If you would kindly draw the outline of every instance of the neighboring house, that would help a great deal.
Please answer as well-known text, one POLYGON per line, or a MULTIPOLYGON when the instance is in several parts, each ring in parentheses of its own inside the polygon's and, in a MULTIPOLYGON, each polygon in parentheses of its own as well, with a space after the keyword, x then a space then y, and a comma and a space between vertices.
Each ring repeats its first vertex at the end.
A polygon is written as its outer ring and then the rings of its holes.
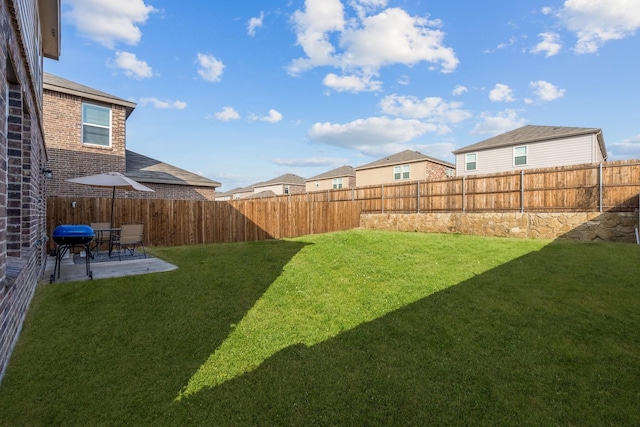
POLYGON ((307 192, 324 191, 332 189, 353 188, 356 186, 356 173, 353 167, 349 166, 344 166, 337 168, 310 178, 305 181, 307 192))
POLYGON ((126 149, 126 120, 136 107, 134 103, 60 77, 44 73, 44 124, 50 168, 54 174, 47 189, 47 196, 111 197, 111 190, 69 183, 66 179, 106 172, 120 172, 153 189, 154 193, 118 190, 117 197, 198 200, 215 200, 215 190, 221 183, 197 175, 126 149))
POLYGON ((225 201, 234 200, 234 194, 240 190, 242 188, 238 187, 231 190, 224 192, 216 192, 216 195, 215 200, 218 201, 225 201))
POLYGON ((408 150, 404 151, 382 159, 355 168, 357 186, 362 187, 366 186, 410 181, 441 180, 453 176, 455 165, 448 162, 430 157, 416 151, 408 150))
POLYGON ((543 126, 528 125, 511 131, 459 149, 452 152, 456 157, 456 175, 461 176, 473 174, 487 174, 535 168, 541 168, 603 162, 608 158, 601 128, 592 128, 543 126))
MULTIPOLYGON (((254 196, 265 191, 271 191, 275 195, 300 194, 305 192, 305 179, 299 176, 292 174, 286 174, 264 182, 261 182, 252 186, 254 196)), ((264 193, 265 197, 269 196, 269 193, 264 193)))
POLYGON ((60 54, 61 13, 59 0, 8 0, 0 2, 0 105, 2 109, 0 116, 0 213, 0 381, 4 374, 46 261, 46 206, 45 189, 48 184, 46 174, 48 168, 42 109, 42 73, 43 56, 57 60, 60 54))
POLYGON ((215 200, 215 192, 220 183, 190 172, 131 151, 126 149, 126 171, 125 175, 155 190, 155 192, 142 192, 135 197, 181 199, 198 199, 215 200))

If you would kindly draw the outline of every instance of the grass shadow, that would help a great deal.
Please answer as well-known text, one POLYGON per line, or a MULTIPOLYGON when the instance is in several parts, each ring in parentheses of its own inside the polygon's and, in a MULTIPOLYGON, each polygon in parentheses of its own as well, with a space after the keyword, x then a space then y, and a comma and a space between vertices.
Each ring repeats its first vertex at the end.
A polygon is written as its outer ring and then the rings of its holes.
MULTIPOLYGON (((280 241, 159 249, 154 254, 182 267, 173 272, 127 278, 40 287, 0 392, 0 425, 90 424, 95 425, 534 425, 639 425, 640 411, 635 403, 640 392, 640 335, 638 246, 560 241, 537 246, 528 241, 501 239, 495 246, 486 238, 359 231, 280 241), (227 340, 276 283, 290 285, 318 282, 328 266, 345 276, 335 289, 346 290, 352 277, 365 277, 366 290, 354 296, 361 304, 337 306, 342 316, 372 307, 371 292, 386 292, 391 302, 367 313, 384 313, 357 317, 361 322, 325 323, 335 329, 318 340, 290 340, 247 372, 232 377, 214 387, 204 387, 187 399, 173 400, 188 378, 227 340), (416 293, 404 298, 416 281, 441 281, 426 297, 416 293), (316 249, 329 240, 332 245, 324 260, 316 249), (481 259, 492 260, 494 268, 482 269, 481 259), (372 256, 367 242, 379 245, 372 256), (368 255, 367 262, 357 262, 357 255, 368 255), (452 283, 457 274, 467 277, 452 283)), ((297 323, 294 306, 280 316, 283 323, 297 323)), ((278 333, 278 328, 264 328, 255 333, 278 333)), ((323 318, 307 320, 325 326, 323 318)), ((329 306, 320 306, 318 313, 326 313, 329 306)), ((237 358, 247 357, 240 348, 237 358)), ((340 294, 339 302, 350 296, 340 294)))
POLYGON ((0 410, 7 418, 23 416, 15 403, 26 398, 33 402, 29 409, 30 425, 37 419, 44 424, 64 424, 83 413, 92 413, 91 425, 111 424, 113 420, 135 420, 141 408, 160 408, 174 399, 176 393, 219 345, 280 274, 285 265, 307 244, 303 242, 272 241, 151 249, 152 254, 180 266, 177 270, 157 274, 39 286, 25 322, 24 331, 15 349, 2 389, 22 388, 22 395, 0 394, 0 410))
POLYGON ((623 258, 618 251, 607 251, 613 245, 560 242, 531 253, 312 346, 293 345, 272 356, 256 370, 180 402, 164 415, 169 419, 191 419, 212 424, 257 425, 276 423, 290 425, 581 425, 637 425, 640 421, 637 397, 640 393, 640 328, 638 268, 629 264, 640 252, 634 246, 626 248, 623 258))

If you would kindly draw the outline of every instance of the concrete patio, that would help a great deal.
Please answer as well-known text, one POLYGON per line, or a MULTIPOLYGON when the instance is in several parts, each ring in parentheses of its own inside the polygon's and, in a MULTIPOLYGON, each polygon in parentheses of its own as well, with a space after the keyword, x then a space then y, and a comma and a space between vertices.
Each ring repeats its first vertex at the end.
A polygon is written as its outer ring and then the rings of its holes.
MULTIPOLYGON (((127 260, 124 255, 120 261, 116 255, 109 262, 92 262, 90 268, 92 273, 93 279, 98 279, 119 277, 169 271, 176 269, 177 266, 155 257, 150 256, 146 258, 127 260)), ((84 262, 76 264, 70 256, 61 260, 60 269, 60 278, 57 273, 53 283, 59 283, 90 280, 86 273, 86 266, 84 262)), ((44 272, 38 283, 49 283, 55 267, 55 256, 48 256, 46 260, 46 264, 44 272)))

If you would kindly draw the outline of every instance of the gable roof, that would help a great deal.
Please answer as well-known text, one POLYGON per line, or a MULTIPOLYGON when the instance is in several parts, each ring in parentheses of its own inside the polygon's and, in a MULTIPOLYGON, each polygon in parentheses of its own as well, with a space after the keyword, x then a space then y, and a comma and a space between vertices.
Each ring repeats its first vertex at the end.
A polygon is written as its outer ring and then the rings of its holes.
POLYGON ((246 199, 256 199, 270 197, 276 197, 276 194, 271 190, 265 190, 247 197, 246 199))
POLYGON ((531 143, 590 134, 597 134, 600 147, 605 159, 607 156, 601 129, 597 128, 565 127, 551 126, 527 125, 516 129, 459 149, 453 151, 453 154, 459 154, 471 151, 483 150, 527 143, 531 143))
POLYGON ((219 187, 222 185, 218 182, 151 158, 126 149, 125 159, 126 163, 126 176, 143 183, 157 183, 177 185, 182 185, 206 187, 219 187))
POLYGON ((355 177, 355 171, 353 167, 346 165, 315 176, 306 180, 305 182, 316 181, 316 180, 327 179, 349 176, 351 177, 355 177))
POLYGON ((392 165, 422 161, 428 161, 446 166, 452 168, 456 167, 451 163, 427 156, 417 151, 410 150, 406 150, 401 152, 367 164, 355 168, 355 171, 392 165))
POLYGON ((136 106, 136 103, 122 99, 113 95, 97 90, 46 72, 43 72, 43 89, 73 95, 98 101, 110 104, 114 104, 124 106, 126 110, 126 119, 132 113, 136 106))
POLYGON ((296 185, 305 185, 305 179, 301 177, 294 174, 285 174, 267 181, 257 183, 252 186, 254 188, 264 187, 266 186, 283 184, 296 185))

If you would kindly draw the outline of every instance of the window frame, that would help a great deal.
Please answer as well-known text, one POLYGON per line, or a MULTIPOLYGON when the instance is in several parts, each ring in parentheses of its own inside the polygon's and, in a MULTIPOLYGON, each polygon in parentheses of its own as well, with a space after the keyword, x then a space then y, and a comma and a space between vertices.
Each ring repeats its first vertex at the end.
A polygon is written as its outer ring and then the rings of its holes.
POLYGON ((514 167, 521 166, 527 166, 528 164, 528 148, 527 144, 522 146, 517 146, 513 147, 513 165, 514 167), (516 155, 516 150, 518 150, 519 149, 524 149, 524 155, 516 155), (524 156, 524 163, 517 163, 517 159, 519 158, 523 158, 524 156))
POLYGON ((473 152, 475 153, 466 153, 465 156, 465 171, 476 171, 478 170, 477 166, 478 160, 477 152, 473 152), (473 156, 473 161, 469 161, 469 156, 473 156), (473 168, 468 167, 471 163, 473 164, 473 168))
POLYGON ((82 116, 81 139, 82 144, 97 147, 112 148, 112 130, 113 124, 112 109, 109 107, 88 102, 82 102, 82 116), (85 107, 88 107, 105 110, 108 112, 108 126, 87 122, 85 116, 85 107), (94 142, 85 142, 85 128, 90 127, 108 130, 108 139, 107 144, 103 144, 94 142))
POLYGON ((333 178, 332 183, 332 189, 342 189, 343 187, 343 178, 341 177, 337 178, 333 178))
POLYGON ((404 165, 397 165, 393 167, 393 175, 394 181, 397 180, 406 180, 410 179, 410 167, 409 163, 404 165))
POLYGON ((284 184, 284 189, 283 187, 284 194, 288 195, 289 193, 290 195, 290 185, 288 184, 284 184))

